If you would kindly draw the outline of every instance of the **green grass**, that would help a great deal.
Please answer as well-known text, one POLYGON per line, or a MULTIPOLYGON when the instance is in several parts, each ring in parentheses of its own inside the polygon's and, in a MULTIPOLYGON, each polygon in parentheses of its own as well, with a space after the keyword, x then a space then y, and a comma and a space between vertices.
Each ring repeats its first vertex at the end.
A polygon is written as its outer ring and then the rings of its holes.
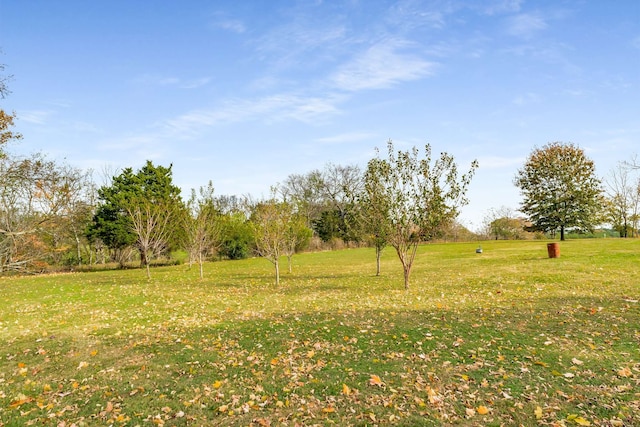
POLYGON ((206 264, 204 281, 185 265, 153 268, 150 282, 142 270, 111 271, 0 279, 0 426, 46 425, 181 426, 313 425, 488 426, 513 425, 640 425, 640 240, 602 239, 561 242, 561 258, 547 259, 546 242, 482 242, 483 254, 474 253, 478 243, 425 245, 418 251, 409 292, 403 290, 401 267, 391 247, 384 251, 381 277, 375 277, 375 257, 372 248, 296 255, 293 274, 283 274, 280 288, 275 288, 271 263, 261 259, 206 264))

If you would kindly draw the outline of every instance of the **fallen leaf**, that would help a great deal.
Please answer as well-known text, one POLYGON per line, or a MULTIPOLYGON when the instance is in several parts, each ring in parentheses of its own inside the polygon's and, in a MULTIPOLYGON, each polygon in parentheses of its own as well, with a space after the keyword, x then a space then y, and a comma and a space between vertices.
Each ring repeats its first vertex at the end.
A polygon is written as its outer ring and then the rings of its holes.
POLYGON ((371 374, 369 381, 369 384, 375 386, 383 386, 384 384, 379 376, 374 374, 371 374))
POLYGON ((539 406, 538 405, 534 411, 534 413, 536 417, 536 419, 541 419, 543 416, 543 411, 541 407, 539 406))
POLYGON ((351 393, 351 388, 345 384, 343 382, 342 387, 342 394, 345 395, 350 395, 351 393))
POLYGON ((481 405, 476 408, 477 413, 481 415, 486 415, 489 411, 489 409, 485 406, 481 405))
POLYGON ((22 399, 21 399, 11 402, 9 406, 13 409, 21 406, 34 400, 32 399, 34 398, 27 397, 22 399))
POLYGON ((626 367, 617 371, 617 374, 621 377, 629 377, 632 375, 632 371, 627 367, 626 367))

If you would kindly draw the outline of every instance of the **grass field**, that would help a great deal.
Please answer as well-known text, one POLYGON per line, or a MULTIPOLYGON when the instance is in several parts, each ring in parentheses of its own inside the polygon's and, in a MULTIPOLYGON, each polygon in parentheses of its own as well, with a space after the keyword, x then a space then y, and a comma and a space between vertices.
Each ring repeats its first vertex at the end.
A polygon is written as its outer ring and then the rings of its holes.
POLYGON ((384 425, 417 426, 460 425, 464 426, 573 425, 640 426, 640 240, 596 239, 561 242, 561 258, 548 259, 545 242, 482 242, 484 253, 475 254, 477 243, 425 245, 418 251, 409 292, 403 290, 402 271, 393 249, 385 249, 381 277, 375 277, 375 257, 372 248, 296 255, 293 274, 283 274, 281 286, 275 289, 271 263, 261 259, 206 264, 206 280, 199 280, 197 268, 182 266, 153 268, 150 282, 142 270, 81 273, 19 278, 0 278, 0 426, 207 426, 384 425))

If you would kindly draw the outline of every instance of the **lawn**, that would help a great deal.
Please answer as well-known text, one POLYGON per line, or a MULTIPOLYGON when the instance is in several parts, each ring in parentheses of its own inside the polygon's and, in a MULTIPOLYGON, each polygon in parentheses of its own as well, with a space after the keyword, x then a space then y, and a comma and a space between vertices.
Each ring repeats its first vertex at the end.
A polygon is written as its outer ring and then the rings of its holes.
POLYGON ((375 256, 372 248, 295 255, 293 274, 283 273, 280 287, 275 288, 272 265, 264 259, 208 263, 203 281, 185 265, 152 269, 149 281, 142 270, 94 272, 0 279, 0 426, 294 426, 298 425, 501 426, 573 425, 640 426, 640 240, 594 239, 561 242, 561 258, 549 259, 544 241, 508 242, 482 242, 483 253, 476 254, 477 243, 432 244, 421 247, 415 262, 410 291, 403 290, 402 269, 391 247, 384 251, 381 277, 375 277, 375 256))

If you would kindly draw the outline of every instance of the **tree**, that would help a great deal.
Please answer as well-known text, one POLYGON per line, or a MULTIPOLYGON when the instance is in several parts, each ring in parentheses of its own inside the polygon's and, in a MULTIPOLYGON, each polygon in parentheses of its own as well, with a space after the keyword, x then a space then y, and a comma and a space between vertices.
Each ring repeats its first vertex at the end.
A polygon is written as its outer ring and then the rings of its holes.
POLYGON ((611 170, 608 178, 605 179, 606 187, 605 191, 607 196, 607 219, 611 224, 615 230, 619 232, 620 237, 628 237, 629 233, 633 234, 637 227, 637 223, 638 212, 640 205, 640 179, 634 182, 630 175, 631 169, 621 162, 617 167, 611 170))
MULTIPOLYGON (((131 167, 124 169, 120 175, 114 176, 110 185, 106 185, 97 190, 102 203, 98 208, 88 232, 91 238, 99 238, 118 255, 124 255, 128 247, 134 244, 140 253, 140 267, 148 267, 149 257, 169 248, 176 230, 175 217, 182 207, 179 188, 173 184, 171 167, 156 166, 149 160, 135 175, 131 167)), ((122 268, 125 259, 117 257, 122 268)))
POLYGON ((522 219, 516 218, 515 213, 511 208, 504 206, 497 209, 493 208, 489 210, 484 219, 484 232, 489 238, 497 240, 501 239, 506 240, 512 239, 516 240, 525 238, 525 226, 522 219))
POLYGON ((19 158, 8 156, 0 159, 0 271, 27 271, 40 270, 46 266, 46 260, 55 252, 65 233, 66 214, 71 211, 78 195, 76 191, 82 175, 79 171, 56 163, 37 154, 26 158, 19 158))
POLYGON ((150 260, 152 256, 163 253, 167 248, 172 230, 170 225, 172 220, 177 216, 176 207, 178 206, 166 201, 155 201, 143 199, 125 205, 126 210, 131 219, 131 221, 136 238, 137 246, 140 253, 141 263, 146 269, 147 278, 151 279, 150 270, 150 260))
POLYGON ((374 246, 376 255, 376 276, 379 276, 381 272, 381 258, 382 252, 387 244, 392 231, 392 224, 389 220, 389 214, 391 211, 391 200, 386 194, 382 174, 376 173, 376 171, 385 170, 385 160, 374 158, 370 162, 363 178, 363 187, 362 191, 358 193, 356 205, 357 209, 356 213, 357 223, 360 227, 360 233, 374 246))
POLYGON ((284 201, 292 203, 295 207, 297 213, 306 219, 307 227, 311 228, 323 241, 327 242, 337 238, 347 241, 357 240, 358 236, 354 232, 354 227, 352 211, 354 204, 354 195, 358 193, 359 188, 362 184, 362 173, 359 167, 355 165, 342 166, 328 163, 322 171, 314 170, 304 175, 293 174, 288 177, 282 185, 278 186, 278 191, 282 196, 284 201))
POLYGON ((523 166, 518 172, 514 182, 520 189, 524 199, 520 209, 528 217, 532 224, 531 231, 553 232, 560 231, 561 240, 565 240, 565 231, 569 228, 575 228, 582 231, 592 231, 597 221, 602 205, 600 180, 595 176, 595 165, 579 147, 569 143, 553 142, 542 147, 534 149, 523 166))
POLYGON ((22 135, 18 133, 11 130, 11 127, 14 125, 15 113, 11 114, 7 114, 4 110, 0 109, 0 158, 5 156, 4 148, 5 144, 11 141, 16 141, 22 139, 22 135))
POLYGON ((82 243, 83 230, 91 220, 92 208, 91 204, 92 192, 91 172, 84 172, 76 168, 66 165, 55 165, 48 174, 48 178, 37 183, 38 193, 41 197, 40 210, 50 212, 50 219, 42 225, 43 236, 49 248, 49 258, 53 264, 60 264, 64 256, 67 264, 80 264, 82 260, 82 243))
POLYGON ((200 278, 204 278, 203 269, 203 264, 206 257, 219 248, 221 241, 221 223, 219 210, 216 207, 216 200, 214 197, 214 188, 211 180, 206 187, 200 187, 199 192, 192 190, 192 193, 183 216, 184 226, 185 230, 183 234, 185 242, 185 246, 189 254, 190 263, 196 259, 199 265, 200 278))
MULTIPOLYGON (((4 145, 10 141, 16 141, 22 139, 22 134, 12 131, 11 128, 14 125, 15 113, 9 114, 2 109, 0 109, 0 158, 5 157, 4 145)), ((4 76, 0 75, 0 99, 3 99, 10 93, 8 88, 7 83, 11 78, 13 76, 4 76)), ((0 73, 5 68, 4 64, 0 64, 0 73)))
POLYGON ((291 217, 285 233, 285 241, 283 253, 287 258, 288 262, 288 269, 289 273, 292 273, 292 259, 293 255, 307 246, 312 236, 312 230, 306 226, 306 222, 304 217, 294 212, 291 217))
POLYGON ((446 153, 442 153, 439 158, 432 163, 430 144, 425 146, 425 158, 419 158, 419 150, 415 147, 409 151, 395 151, 392 141, 388 141, 388 159, 374 158, 368 163, 364 178, 365 184, 366 198, 374 211, 380 214, 380 221, 384 222, 387 241, 395 249, 403 268, 405 289, 409 288, 410 276, 418 245, 435 237, 442 231, 443 225, 452 221, 457 217, 459 207, 467 203, 465 195, 478 162, 473 161, 468 172, 459 177, 458 170, 453 157, 446 153))
POLYGON ((268 260, 274 265, 275 271, 275 282, 278 287, 280 280, 279 258, 286 252, 288 241, 290 237, 291 223, 293 215, 293 211, 292 207, 289 203, 278 201, 273 197, 270 199, 256 204, 254 208, 251 220, 257 253, 268 260))
MULTIPOLYGON (((8 81, 13 77, 11 75, 5 76, 1 76, 0 74, 0 99, 4 99, 10 92, 7 85, 8 81)), ((4 64, 0 64, 0 72, 4 71, 5 67, 5 65, 4 64)))
POLYGON ((254 239, 252 226, 248 220, 246 214, 240 210, 235 210, 228 211, 223 211, 220 218, 221 224, 221 241, 219 249, 219 255, 228 259, 233 260, 245 259, 249 256, 254 239))
POLYGON ((322 172, 318 170, 314 170, 306 174, 295 174, 289 175, 282 185, 277 188, 284 201, 291 203, 295 206, 298 213, 305 218, 307 226, 311 227, 314 221, 318 220, 325 209, 324 186, 324 178, 322 172))

